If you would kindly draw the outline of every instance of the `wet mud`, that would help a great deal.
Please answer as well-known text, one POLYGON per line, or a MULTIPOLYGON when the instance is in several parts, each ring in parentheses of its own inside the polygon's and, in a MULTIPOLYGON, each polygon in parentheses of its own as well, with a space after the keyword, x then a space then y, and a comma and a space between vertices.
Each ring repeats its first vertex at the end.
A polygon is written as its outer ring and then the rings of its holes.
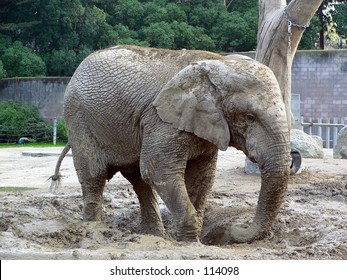
POLYGON ((25 157, 16 149, 9 152, 0 150, 5 155, 1 159, 0 178, 0 259, 7 259, 343 259, 347 259, 347 161, 332 159, 331 151, 327 151, 326 158, 319 160, 305 160, 304 170, 298 175, 291 177, 286 196, 276 223, 266 238, 249 244, 231 244, 220 246, 208 245, 208 235, 221 225, 249 224, 253 217, 259 193, 260 177, 256 175, 248 175, 243 172, 244 155, 232 149, 220 154, 216 182, 208 201, 200 243, 179 242, 175 240, 175 229, 169 212, 163 203, 160 204, 164 225, 168 234, 167 238, 141 234, 139 202, 130 184, 118 175, 105 186, 103 210, 104 218, 102 222, 82 222, 83 203, 81 191, 73 169, 71 157, 61 171, 67 174, 57 194, 49 194, 49 183, 43 181, 53 172, 56 157, 34 159, 25 157), (27 191, 1 190, 2 187, 38 187, 27 191), (12 173, 11 164, 18 168, 22 165, 21 173, 12 173), (5 157, 12 155, 12 161, 5 164, 5 157))

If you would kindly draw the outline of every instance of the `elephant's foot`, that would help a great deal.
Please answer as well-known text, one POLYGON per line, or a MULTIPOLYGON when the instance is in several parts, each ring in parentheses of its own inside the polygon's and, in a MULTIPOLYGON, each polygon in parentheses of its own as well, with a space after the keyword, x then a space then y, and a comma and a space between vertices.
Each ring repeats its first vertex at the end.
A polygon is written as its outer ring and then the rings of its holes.
POLYGON ((201 230, 201 219, 199 219, 196 213, 182 223, 177 232, 177 237, 176 237, 178 241, 199 242, 199 237, 201 230))
POLYGON ((167 235, 165 230, 163 226, 162 225, 158 226, 151 225, 149 226, 146 224, 142 224, 142 228, 141 231, 143 234, 152 235, 164 238, 168 238, 168 235, 167 235))
POLYGON ((85 203, 83 214, 83 220, 86 221, 101 221, 103 217, 102 212, 102 208, 100 204, 98 203, 87 203, 86 205, 85 203))
POLYGON ((207 234, 203 237, 203 243, 211 245, 221 245, 237 243, 250 243, 256 240, 262 239, 267 235, 267 231, 259 229, 259 226, 253 224, 245 228, 239 226, 231 227, 219 226, 213 229, 207 234))
POLYGON ((194 242, 199 242, 199 238, 196 230, 184 230, 182 231, 178 231, 176 237, 177 241, 194 242))

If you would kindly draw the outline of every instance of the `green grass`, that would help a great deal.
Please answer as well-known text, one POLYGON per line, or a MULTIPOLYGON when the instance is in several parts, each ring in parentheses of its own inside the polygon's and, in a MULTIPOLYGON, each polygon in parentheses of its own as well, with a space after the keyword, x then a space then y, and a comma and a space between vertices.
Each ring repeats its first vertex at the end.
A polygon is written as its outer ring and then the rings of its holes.
POLYGON ((20 192, 34 190, 39 189, 37 188, 21 187, 0 187, 0 192, 20 192))
POLYGON ((2 143, 0 144, 0 148, 11 148, 28 147, 62 147, 66 145, 66 143, 60 142, 59 142, 55 145, 54 145, 51 143, 29 143, 21 145, 16 143, 12 143, 8 144, 6 143, 2 143))

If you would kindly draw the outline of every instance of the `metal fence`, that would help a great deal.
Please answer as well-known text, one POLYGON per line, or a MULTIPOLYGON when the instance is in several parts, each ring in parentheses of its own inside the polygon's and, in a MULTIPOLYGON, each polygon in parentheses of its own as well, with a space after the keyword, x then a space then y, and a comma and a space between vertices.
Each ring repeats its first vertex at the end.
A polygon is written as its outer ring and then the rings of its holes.
POLYGON ((19 143, 19 139, 26 139, 27 142, 31 142, 52 143, 55 145, 58 141, 63 142, 67 142, 67 134, 62 131, 66 129, 62 125, 64 124, 58 122, 56 118, 53 121, 53 125, 42 123, 44 124, 39 124, 27 125, 24 127, 15 127, 0 125, 0 143, 8 144, 13 143, 19 143))
POLYGON ((25 139, 29 142, 46 142, 44 143, 52 142, 52 128, 48 126, 27 126, 24 128, 22 128, 7 126, 0 125, 0 143, 18 143, 21 138, 25 139))
POLYGON ((301 117, 301 125, 305 133, 312 135, 317 135, 323 139, 323 148, 334 148, 337 142, 337 137, 338 133, 345 125, 341 119, 335 118, 331 119, 315 118, 317 119, 311 118, 305 118, 301 117))

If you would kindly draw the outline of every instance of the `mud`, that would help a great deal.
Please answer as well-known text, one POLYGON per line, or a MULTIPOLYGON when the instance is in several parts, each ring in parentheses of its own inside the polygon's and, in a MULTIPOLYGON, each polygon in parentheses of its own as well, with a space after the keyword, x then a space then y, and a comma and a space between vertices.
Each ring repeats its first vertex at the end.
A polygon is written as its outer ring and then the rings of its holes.
MULTIPOLYGON (((49 183, 45 181, 53 173, 57 156, 38 157, 22 156, 28 148, 18 148, 0 149, 0 259, 343 259, 347 259, 347 160, 332 159, 332 150, 325 150, 325 159, 304 159, 304 170, 299 174, 291 177, 286 196, 276 223, 267 237, 251 244, 236 244, 221 246, 208 245, 208 232, 222 224, 249 224, 254 214, 260 187, 260 176, 245 174, 243 168, 245 158, 243 154, 233 149, 220 153, 218 163, 217 178, 206 209, 206 215, 201 236, 202 243, 192 243, 178 242, 173 238, 175 230, 170 214, 163 203, 160 205, 165 227, 168 233, 168 238, 163 238, 141 234, 140 225, 140 210, 136 196, 129 183, 119 175, 106 184, 104 195, 104 222, 82 222, 82 195, 72 163, 72 157, 66 157, 62 165, 63 183, 57 194, 49 194, 49 183), (25 187, 27 191, 14 191, 13 188, 25 187)), ((49 148, 44 151, 59 152, 63 148, 49 148)), ((37 154, 43 149, 36 149, 37 154)))

